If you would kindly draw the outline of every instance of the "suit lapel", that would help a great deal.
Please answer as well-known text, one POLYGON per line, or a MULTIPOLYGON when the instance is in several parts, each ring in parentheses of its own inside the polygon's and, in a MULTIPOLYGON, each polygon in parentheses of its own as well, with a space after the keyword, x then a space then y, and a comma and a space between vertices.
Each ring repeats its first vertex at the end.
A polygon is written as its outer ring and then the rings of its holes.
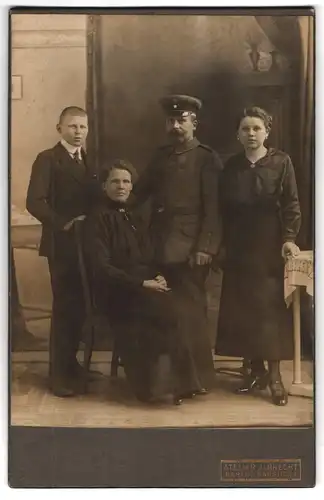
MULTIPOLYGON (((84 166, 79 164, 73 160, 63 145, 59 142, 54 148, 53 151, 58 167, 69 175, 74 178, 74 180, 81 184, 83 184, 86 178, 84 166)), ((86 166, 85 157, 85 153, 82 149, 82 157, 84 162, 86 166)))
POLYGON ((87 155, 84 149, 82 147, 81 149, 81 155, 85 166, 86 172, 89 172, 89 167, 87 157, 87 155))

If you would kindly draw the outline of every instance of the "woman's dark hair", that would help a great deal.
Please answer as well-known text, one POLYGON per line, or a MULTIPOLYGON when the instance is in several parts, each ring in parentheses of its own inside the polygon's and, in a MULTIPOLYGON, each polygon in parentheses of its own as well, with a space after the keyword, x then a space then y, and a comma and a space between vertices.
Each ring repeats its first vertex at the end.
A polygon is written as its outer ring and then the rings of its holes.
POLYGON ((115 159, 117 160, 113 160, 110 164, 104 166, 101 171, 100 175, 100 179, 103 184, 108 178, 111 171, 115 169, 121 170, 125 170, 129 172, 131 176, 133 185, 137 180, 138 176, 137 172, 134 166, 127 160, 119 159, 115 159))
POLYGON ((259 107, 255 106, 247 108, 245 108, 238 118, 237 127, 238 130, 242 120, 246 117, 254 117, 258 118, 262 120, 267 131, 269 133, 271 129, 272 123, 272 116, 263 109, 259 107))

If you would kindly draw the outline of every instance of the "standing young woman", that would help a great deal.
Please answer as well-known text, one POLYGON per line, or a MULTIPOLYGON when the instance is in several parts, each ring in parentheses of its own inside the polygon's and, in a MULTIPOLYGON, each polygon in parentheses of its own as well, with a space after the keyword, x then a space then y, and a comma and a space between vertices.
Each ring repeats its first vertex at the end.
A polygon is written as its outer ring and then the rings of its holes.
POLYGON ((264 145, 271 128, 271 117, 261 108, 253 107, 244 110, 239 120, 238 137, 244 148, 244 152, 234 156, 227 163, 224 169, 221 182, 222 209, 224 220, 224 238, 225 252, 224 275, 220 307, 218 332, 215 352, 220 355, 236 356, 251 360, 251 372, 237 392, 244 393, 269 386, 273 403, 280 406, 287 405, 288 396, 282 382, 280 371, 280 360, 289 360, 293 358, 293 334, 291 310, 286 308, 283 289, 284 259, 299 254, 299 248, 294 244, 300 228, 301 216, 294 170, 290 157, 286 153, 264 145), (268 371, 265 367, 264 360, 268 361, 268 371))

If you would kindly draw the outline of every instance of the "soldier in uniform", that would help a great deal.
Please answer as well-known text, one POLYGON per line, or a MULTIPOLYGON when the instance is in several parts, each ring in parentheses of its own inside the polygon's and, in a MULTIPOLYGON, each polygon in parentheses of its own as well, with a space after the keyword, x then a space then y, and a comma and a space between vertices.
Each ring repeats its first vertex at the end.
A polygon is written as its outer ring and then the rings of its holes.
POLYGON ((152 161, 133 189, 137 204, 142 203, 150 198, 152 207, 150 223, 150 232, 155 246, 157 262, 180 307, 179 318, 185 318, 182 327, 183 347, 187 353, 187 362, 181 367, 186 383, 187 390, 183 397, 191 397, 197 394, 205 394, 214 381, 214 371, 211 347, 207 331, 207 305, 205 284, 213 257, 218 253, 221 239, 221 223, 218 199, 218 183, 222 166, 219 156, 209 147, 201 143, 194 135, 198 124, 197 114, 203 104, 198 98, 182 95, 172 95, 161 98, 161 104, 166 116, 166 131, 170 141, 166 146, 159 148, 152 161))

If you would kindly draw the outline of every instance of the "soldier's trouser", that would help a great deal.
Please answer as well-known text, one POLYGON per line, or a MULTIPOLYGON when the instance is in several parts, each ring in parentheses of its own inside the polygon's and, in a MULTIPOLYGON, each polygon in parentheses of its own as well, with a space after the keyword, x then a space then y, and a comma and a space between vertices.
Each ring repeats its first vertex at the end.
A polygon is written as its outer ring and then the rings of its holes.
POLYGON ((207 300, 205 288, 205 284, 209 271, 209 266, 197 266, 191 267, 186 263, 184 264, 175 264, 164 266, 162 271, 171 289, 178 306, 179 321, 181 322, 181 334, 183 343, 182 372, 183 385, 187 386, 189 390, 197 390, 209 387, 214 383, 214 370, 212 352, 212 347, 209 339, 207 327, 207 300))

